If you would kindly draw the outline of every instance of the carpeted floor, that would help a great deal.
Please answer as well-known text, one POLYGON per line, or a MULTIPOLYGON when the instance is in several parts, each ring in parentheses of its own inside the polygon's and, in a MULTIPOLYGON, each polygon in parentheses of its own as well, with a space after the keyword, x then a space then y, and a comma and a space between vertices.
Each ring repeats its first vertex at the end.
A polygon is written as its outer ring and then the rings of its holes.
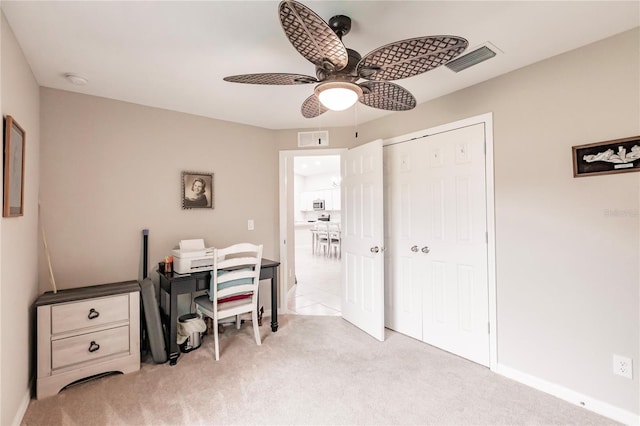
POLYGON ((214 361, 212 338, 205 337, 200 348, 182 356, 176 366, 143 363, 140 372, 106 377, 73 386, 52 397, 38 401, 32 400, 23 420, 22 425, 211 425, 245 424, 424 425, 603 425, 615 422, 495 374, 483 367, 389 330, 385 342, 378 342, 339 317, 286 315, 281 318, 279 332, 271 333, 266 320, 261 328, 264 343, 259 347, 255 345, 249 323, 239 331, 230 326, 222 336, 220 361, 214 361))

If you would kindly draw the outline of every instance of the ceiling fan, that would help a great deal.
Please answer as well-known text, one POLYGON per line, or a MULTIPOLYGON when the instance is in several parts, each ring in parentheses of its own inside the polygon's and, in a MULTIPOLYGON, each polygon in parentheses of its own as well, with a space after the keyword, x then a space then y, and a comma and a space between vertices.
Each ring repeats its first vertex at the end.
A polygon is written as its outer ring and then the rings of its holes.
POLYGON ((402 111, 413 109, 416 105, 415 97, 404 88, 388 81, 411 77, 445 64, 463 52, 468 46, 467 39, 448 35, 418 37, 399 41, 377 48, 363 57, 356 51, 345 47, 341 38, 351 30, 351 19, 343 15, 334 16, 327 23, 310 9, 297 1, 284 0, 279 3, 279 17, 286 36, 300 54, 315 65, 316 77, 290 73, 266 73, 237 75, 225 77, 225 81, 238 83, 276 85, 317 84, 313 94, 302 103, 301 110, 304 117, 313 118, 329 110, 341 111, 349 108, 358 100, 365 105, 383 110, 402 111), (358 84, 359 79, 369 80, 358 84))

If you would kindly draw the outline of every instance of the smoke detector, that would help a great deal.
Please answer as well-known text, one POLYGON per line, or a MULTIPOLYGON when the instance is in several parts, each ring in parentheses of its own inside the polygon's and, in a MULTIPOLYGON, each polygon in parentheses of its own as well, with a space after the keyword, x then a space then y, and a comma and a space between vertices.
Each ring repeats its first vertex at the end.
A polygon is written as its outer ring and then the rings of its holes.
POLYGON ((76 74, 72 73, 64 73, 64 78, 71 83, 75 85, 79 85, 82 86, 87 84, 88 80, 85 78, 76 74))

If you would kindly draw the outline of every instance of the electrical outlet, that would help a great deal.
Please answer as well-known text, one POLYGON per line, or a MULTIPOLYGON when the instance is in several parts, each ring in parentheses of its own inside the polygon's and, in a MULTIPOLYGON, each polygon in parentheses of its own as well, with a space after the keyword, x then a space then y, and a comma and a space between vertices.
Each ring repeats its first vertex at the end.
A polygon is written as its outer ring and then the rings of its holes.
POLYGON ((633 359, 613 354, 613 373, 622 376, 631 380, 633 376, 632 367, 632 360, 633 359))
POLYGON ((248 220, 248 229, 249 231, 254 230, 254 220, 250 220, 252 219, 248 220))

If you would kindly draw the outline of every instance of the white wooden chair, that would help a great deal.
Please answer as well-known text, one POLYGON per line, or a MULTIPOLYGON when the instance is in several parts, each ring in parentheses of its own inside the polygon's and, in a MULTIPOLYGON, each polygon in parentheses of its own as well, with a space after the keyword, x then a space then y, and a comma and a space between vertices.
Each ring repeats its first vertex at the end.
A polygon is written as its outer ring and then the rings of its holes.
POLYGON ((236 316, 236 328, 240 329, 241 323, 240 314, 251 313, 254 335, 257 345, 261 345, 258 320, 258 290, 263 246, 246 243, 241 243, 222 249, 214 249, 214 269, 211 274, 211 281, 209 295, 200 296, 194 299, 197 312, 213 319, 213 325, 215 348, 215 359, 219 361, 219 347, 218 324, 221 319, 236 316))
POLYGON ((316 253, 319 253, 321 248, 326 257, 330 252, 329 241, 330 243, 328 225, 325 223, 318 223, 316 231, 316 253))
POLYGON ((328 228, 329 248, 329 253, 336 256, 337 258, 341 258, 341 230, 339 225, 334 223, 330 223, 328 228))

